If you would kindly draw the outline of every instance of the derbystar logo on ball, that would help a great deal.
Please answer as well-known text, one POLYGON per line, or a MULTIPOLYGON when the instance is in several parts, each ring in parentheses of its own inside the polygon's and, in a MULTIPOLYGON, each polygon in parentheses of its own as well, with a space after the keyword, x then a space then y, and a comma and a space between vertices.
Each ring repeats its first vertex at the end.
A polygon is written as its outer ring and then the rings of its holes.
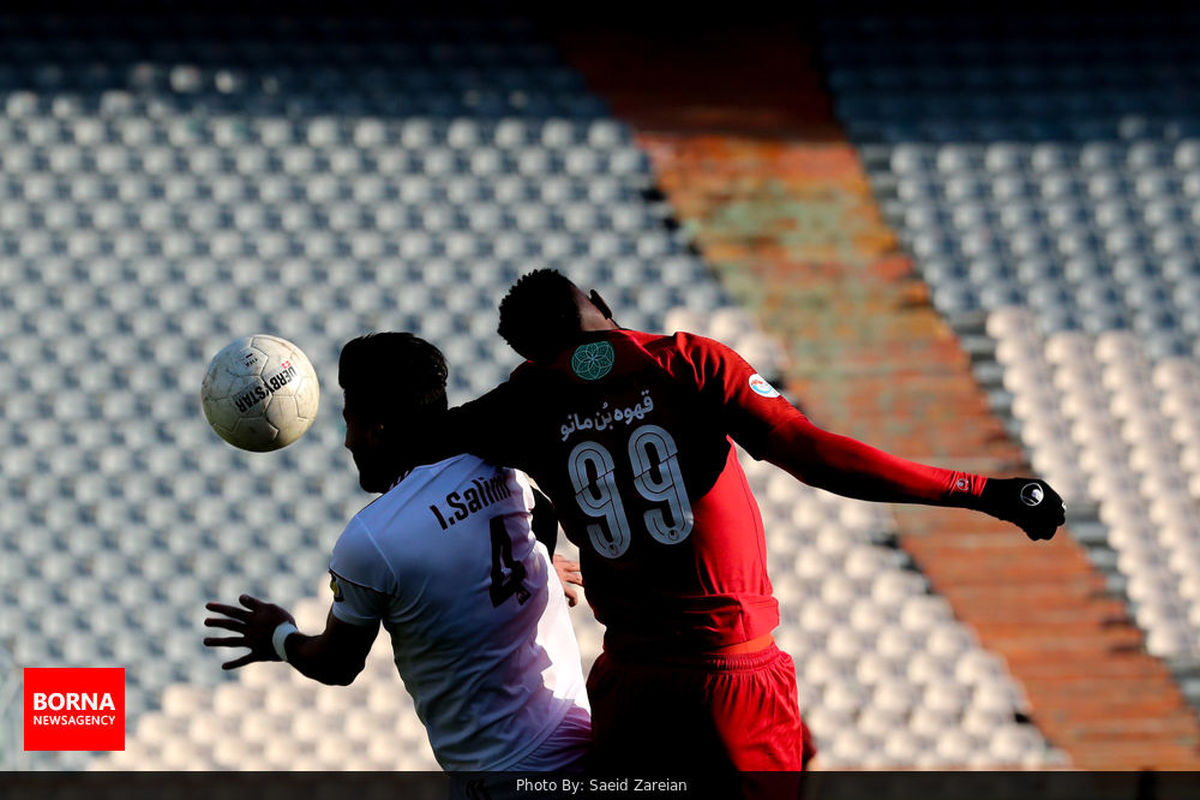
POLYGON ((319 406, 319 388, 317 376, 311 363, 299 347, 285 339, 268 334, 256 334, 235 340, 216 354, 210 362, 201 386, 201 397, 205 416, 215 432, 232 445, 248 451, 262 452, 279 449, 299 439, 313 423, 319 406))
POLYGON ((123 668, 25 668, 24 673, 24 750, 29 751, 109 751, 125 749, 125 681, 123 668))

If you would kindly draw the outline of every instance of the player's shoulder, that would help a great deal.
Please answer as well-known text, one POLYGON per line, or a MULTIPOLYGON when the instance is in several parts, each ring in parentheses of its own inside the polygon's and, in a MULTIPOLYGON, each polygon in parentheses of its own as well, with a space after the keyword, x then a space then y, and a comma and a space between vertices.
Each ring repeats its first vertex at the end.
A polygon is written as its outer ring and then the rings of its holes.
POLYGON ((613 332, 615 336, 620 336, 632 344, 653 353, 687 353, 712 349, 727 349, 725 345, 713 339, 696 333, 685 331, 676 331, 669 333, 658 333, 621 329, 613 332))
POLYGON ((652 334, 640 332, 629 332, 629 341, 647 353, 669 373, 678 378, 684 376, 700 379, 705 375, 729 360, 733 352, 729 347, 714 339, 688 331, 677 331, 667 334, 652 334))
POLYGON ((649 332, 627 329, 619 329, 606 332, 605 338, 620 350, 627 349, 640 351, 657 360, 667 360, 686 353, 695 346, 696 335, 684 332, 664 333, 649 332))
POLYGON ((380 497, 352 516, 344 528, 334 545, 333 551, 335 555, 352 556, 357 560, 364 554, 371 554, 377 550, 374 514, 371 510, 379 504, 380 497))
POLYGON ((387 585, 391 571, 391 567, 379 546, 374 532, 363 520, 363 512, 361 511, 351 519, 334 545, 330 560, 330 569, 334 574, 357 584, 381 590, 387 585))

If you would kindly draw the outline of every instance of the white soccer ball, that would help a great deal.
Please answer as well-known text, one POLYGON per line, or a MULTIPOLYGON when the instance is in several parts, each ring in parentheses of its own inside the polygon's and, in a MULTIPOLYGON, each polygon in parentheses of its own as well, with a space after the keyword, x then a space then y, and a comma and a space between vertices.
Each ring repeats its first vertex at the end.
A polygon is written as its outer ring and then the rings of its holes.
POLYGON ((213 429, 227 442, 244 450, 261 452, 279 449, 299 439, 311 426, 316 416, 319 402, 319 388, 317 376, 310 361, 296 345, 280 337, 264 333, 237 339, 221 350, 211 361, 201 387, 201 398, 206 418, 213 429))

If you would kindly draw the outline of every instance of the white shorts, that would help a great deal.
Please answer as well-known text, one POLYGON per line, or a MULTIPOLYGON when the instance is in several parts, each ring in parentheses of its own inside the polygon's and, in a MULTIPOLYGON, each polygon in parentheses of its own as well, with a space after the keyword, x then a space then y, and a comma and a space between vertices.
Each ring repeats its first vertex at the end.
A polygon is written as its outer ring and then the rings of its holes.
POLYGON ((534 751, 509 768, 508 771, 519 772, 582 772, 582 762, 589 749, 591 732, 591 720, 590 713, 576 704, 569 711, 549 737, 534 751))
MULTIPOLYGON (((588 752, 591 732, 590 715, 587 710, 578 706, 573 706, 551 735, 534 751, 501 773, 450 773, 450 800, 528 800, 530 792, 517 790, 516 786, 518 773, 578 773, 583 771, 583 761, 588 752)), ((561 796, 552 792, 548 794, 538 793, 538 797, 556 797, 561 796)))

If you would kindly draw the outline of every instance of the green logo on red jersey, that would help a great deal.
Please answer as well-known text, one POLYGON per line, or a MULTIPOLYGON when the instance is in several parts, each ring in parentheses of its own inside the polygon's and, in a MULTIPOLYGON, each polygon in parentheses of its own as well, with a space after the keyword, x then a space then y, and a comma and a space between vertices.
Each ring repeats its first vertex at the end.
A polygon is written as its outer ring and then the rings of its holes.
POLYGON ((605 377, 611 370, 615 361, 615 350, 609 342, 595 342, 578 346, 571 357, 571 367, 575 374, 583 380, 593 381, 605 377))

